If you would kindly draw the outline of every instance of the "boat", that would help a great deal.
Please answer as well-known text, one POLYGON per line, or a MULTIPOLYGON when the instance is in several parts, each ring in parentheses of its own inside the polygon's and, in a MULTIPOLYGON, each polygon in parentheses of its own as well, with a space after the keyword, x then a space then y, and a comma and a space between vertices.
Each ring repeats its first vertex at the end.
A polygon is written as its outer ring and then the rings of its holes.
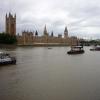
POLYGON ((92 51, 100 51, 100 46, 94 46, 89 50, 92 51))
POLYGON ((16 64, 16 58, 15 57, 11 57, 10 54, 6 53, 0 52, 0 65, 7 65, 12 64, 16 64))
POLYGON ((53 49, 50 47, 48 47, 48 49, 53 49))
POLYGON ((67 52, 67 54, 81 54, 85 52, 83 48, 83 46, 72 46, 70 51, 67 52))

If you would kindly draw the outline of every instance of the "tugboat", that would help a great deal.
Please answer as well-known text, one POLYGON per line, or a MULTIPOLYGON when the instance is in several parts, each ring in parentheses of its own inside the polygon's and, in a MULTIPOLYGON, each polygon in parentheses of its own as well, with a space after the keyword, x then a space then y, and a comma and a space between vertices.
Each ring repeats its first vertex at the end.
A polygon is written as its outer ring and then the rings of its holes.
POLYGON ((89 50, 91 51, 100 51, 100 46, 92 46, 94 47, 89 50))
POLYGON ((1 52, 0 53, 0 65, 7 65, 12 64, 16 64, 16 58, 15 57, 11 57, 10 54, 5 53, 1 52))
POLYGON ((67 52, 67 54, 80 54, 84 53, 83 46, 72 46, 70 51, 67 52))

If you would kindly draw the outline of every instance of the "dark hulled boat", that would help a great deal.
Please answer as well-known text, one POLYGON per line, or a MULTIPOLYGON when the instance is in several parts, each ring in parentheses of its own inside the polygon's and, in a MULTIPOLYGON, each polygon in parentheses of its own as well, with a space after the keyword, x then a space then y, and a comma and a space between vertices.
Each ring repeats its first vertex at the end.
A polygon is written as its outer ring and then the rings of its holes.
POLYGON ((81 54, 85 52, 83 48, 83 46, 72 46, 70 51, 67 52, 67 54, 81 54))

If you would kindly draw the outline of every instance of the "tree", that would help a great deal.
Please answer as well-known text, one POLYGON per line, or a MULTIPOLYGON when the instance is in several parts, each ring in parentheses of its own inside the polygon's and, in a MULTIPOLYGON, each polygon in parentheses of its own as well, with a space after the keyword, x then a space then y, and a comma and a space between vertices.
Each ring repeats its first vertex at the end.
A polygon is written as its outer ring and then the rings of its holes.
POLYGON ((4 33, 0 33, 0 44, 16 44, 17 40, 16 36, 14 36, 4 33))

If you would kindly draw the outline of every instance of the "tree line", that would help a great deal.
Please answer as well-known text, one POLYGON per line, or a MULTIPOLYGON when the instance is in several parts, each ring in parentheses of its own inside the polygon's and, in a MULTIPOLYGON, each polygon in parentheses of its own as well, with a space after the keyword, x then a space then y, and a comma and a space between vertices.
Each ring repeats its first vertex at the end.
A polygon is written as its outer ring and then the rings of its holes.
POLYGON ((80 40, 80 44, 83 45, 87 46, 94 45, 100 45, 100 40, 96 39, 98 40, 80 40))
POLYGON ((4 33, 0 33, 0 44, 16 44, 17 43, 17 39, 16 36, 14 36, 4 33))

